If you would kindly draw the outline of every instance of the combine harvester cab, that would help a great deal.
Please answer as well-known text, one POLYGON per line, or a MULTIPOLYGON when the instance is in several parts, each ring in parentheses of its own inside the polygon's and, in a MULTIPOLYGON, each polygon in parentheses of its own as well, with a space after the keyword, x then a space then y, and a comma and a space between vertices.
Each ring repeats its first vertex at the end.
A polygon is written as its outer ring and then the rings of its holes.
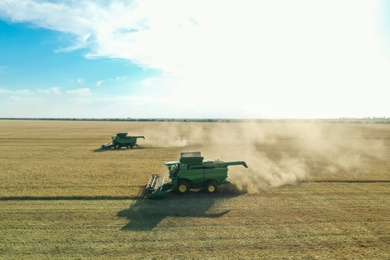
POLYGON ((110 148, 121 149, 119 148, 125 147, 129 149, 133 148, 134 146, 138 146, 137 141, 138 138, 142 138, 145 139, 145 137, 143 136, 128 136, 128 133, 124 132, 125 133, 117 133, 116 136, 112 136, 112 143, 110 144, 106 144, 102 145, 102 148, 105 149, 112 149, 110 148))
POLYGON ((181 153, 180 159, 177 161, 164 162, 169 171, 169 180, 166 182, 164 177, 157 175, 152 175, 150 180, 145 189, 144 196, 145 198, 154 199, 159 199, 164 197, 166 191, 171 190, 181 194, 186 194, 192 189, 201 189, 205 188, 208 193, 212 193, 216 192, 218 186, 225 183, 230 183, 227 179, 228 175, 228 166, 238 165, 242 165, 247 168, 249 168, 244 161, 238 161, 226 162, 217 160, 215 161, 205 161, 200 152, 191 152, 187 153, 181 153))

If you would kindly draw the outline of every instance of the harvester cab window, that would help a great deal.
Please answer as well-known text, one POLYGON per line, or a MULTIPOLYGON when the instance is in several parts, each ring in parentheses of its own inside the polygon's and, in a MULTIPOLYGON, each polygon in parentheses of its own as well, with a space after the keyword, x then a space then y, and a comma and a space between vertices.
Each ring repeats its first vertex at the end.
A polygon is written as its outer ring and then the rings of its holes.
POLYGON ((174 176, 176 176, 178 172, 178 165, 172 165, 170 168, 170 169, 174 176))

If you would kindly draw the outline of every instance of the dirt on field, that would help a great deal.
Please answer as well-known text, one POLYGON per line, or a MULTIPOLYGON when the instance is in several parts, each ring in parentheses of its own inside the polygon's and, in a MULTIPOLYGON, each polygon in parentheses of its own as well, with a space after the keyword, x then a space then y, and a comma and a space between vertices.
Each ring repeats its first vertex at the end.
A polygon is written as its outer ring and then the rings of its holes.
POLYGON ((31 258, 203 258, 226 259, 258 258, 373 259, 390 259, 390 225, 390 124, 352 124, 293 122, 105 122, 0 120, 0 258, 8 259, 31 258), (235 184, 235 188, 221 186, 217 194, 208 194, 201 190, 195 190, 184 196, 169 192, 164 200, 143 200, 138 196, 152 173, 166 173, 165 161, 174 160, 184 151, 201 151, 205 159, 245 160, 250 168, 238 166, 229 167, 229 179, 235 184), (101 144, 108 142, 118 132, 127 132, 131 135, 144 135, 147 139, 139 141, 139 148, 99 151, 101 144))

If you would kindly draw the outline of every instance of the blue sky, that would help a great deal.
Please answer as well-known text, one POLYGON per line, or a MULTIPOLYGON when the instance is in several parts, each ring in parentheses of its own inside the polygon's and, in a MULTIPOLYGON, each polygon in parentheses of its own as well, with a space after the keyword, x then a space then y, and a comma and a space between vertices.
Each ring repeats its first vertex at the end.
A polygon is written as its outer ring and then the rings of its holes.
POLYGON ((317 118, 358 117, 390 117, 390 103, 387 98, 390 87, 389 3, 385 1, 288 0, 270 1, 255 0, 235 1, 195 1, 189 0, 145 1, 1 0, 0 5, 0 117, 68 117, 75 118, 139 117, 160 118, 170 117, 191 118, 317 118))

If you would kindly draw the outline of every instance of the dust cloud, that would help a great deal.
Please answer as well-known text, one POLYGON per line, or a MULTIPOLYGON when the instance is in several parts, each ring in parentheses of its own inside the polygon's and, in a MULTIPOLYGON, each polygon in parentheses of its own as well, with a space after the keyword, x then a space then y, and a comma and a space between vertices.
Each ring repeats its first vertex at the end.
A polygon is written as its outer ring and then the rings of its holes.
POLYGON ((199 144, 202 143, 202 138, 204 138, 204 130, 202 126, 196 123, 188 122, 189 123, 171 122, 162 122, 152 128, 147 128, 143 129, 143 135, 145 135, 149 142, 152 146, 157 147, 185 147, 189 145, 199 144))
POLYGON ((286 185, 290 185, 309 180, 325 180, 343 174, 348 177, 363 171, 362 162, 364 158, 382 158, 386 155, 384 144, 380 139, 374 141, 365 137, 365 128, 349 124, 339 124, 304 122, 222 122, 218 123, 165 123, 159 126, 159 131, 150 131, 147 135, 156 140, 156 145, 182 147, 187 151, 201 151, 205 159, 219 159, 223 161, 245 161, 248 165, 249 169, 239 166, 229 166, 229 180, 241 190, 251 193, 256 193, 271 187, 278 187, 286 185))

